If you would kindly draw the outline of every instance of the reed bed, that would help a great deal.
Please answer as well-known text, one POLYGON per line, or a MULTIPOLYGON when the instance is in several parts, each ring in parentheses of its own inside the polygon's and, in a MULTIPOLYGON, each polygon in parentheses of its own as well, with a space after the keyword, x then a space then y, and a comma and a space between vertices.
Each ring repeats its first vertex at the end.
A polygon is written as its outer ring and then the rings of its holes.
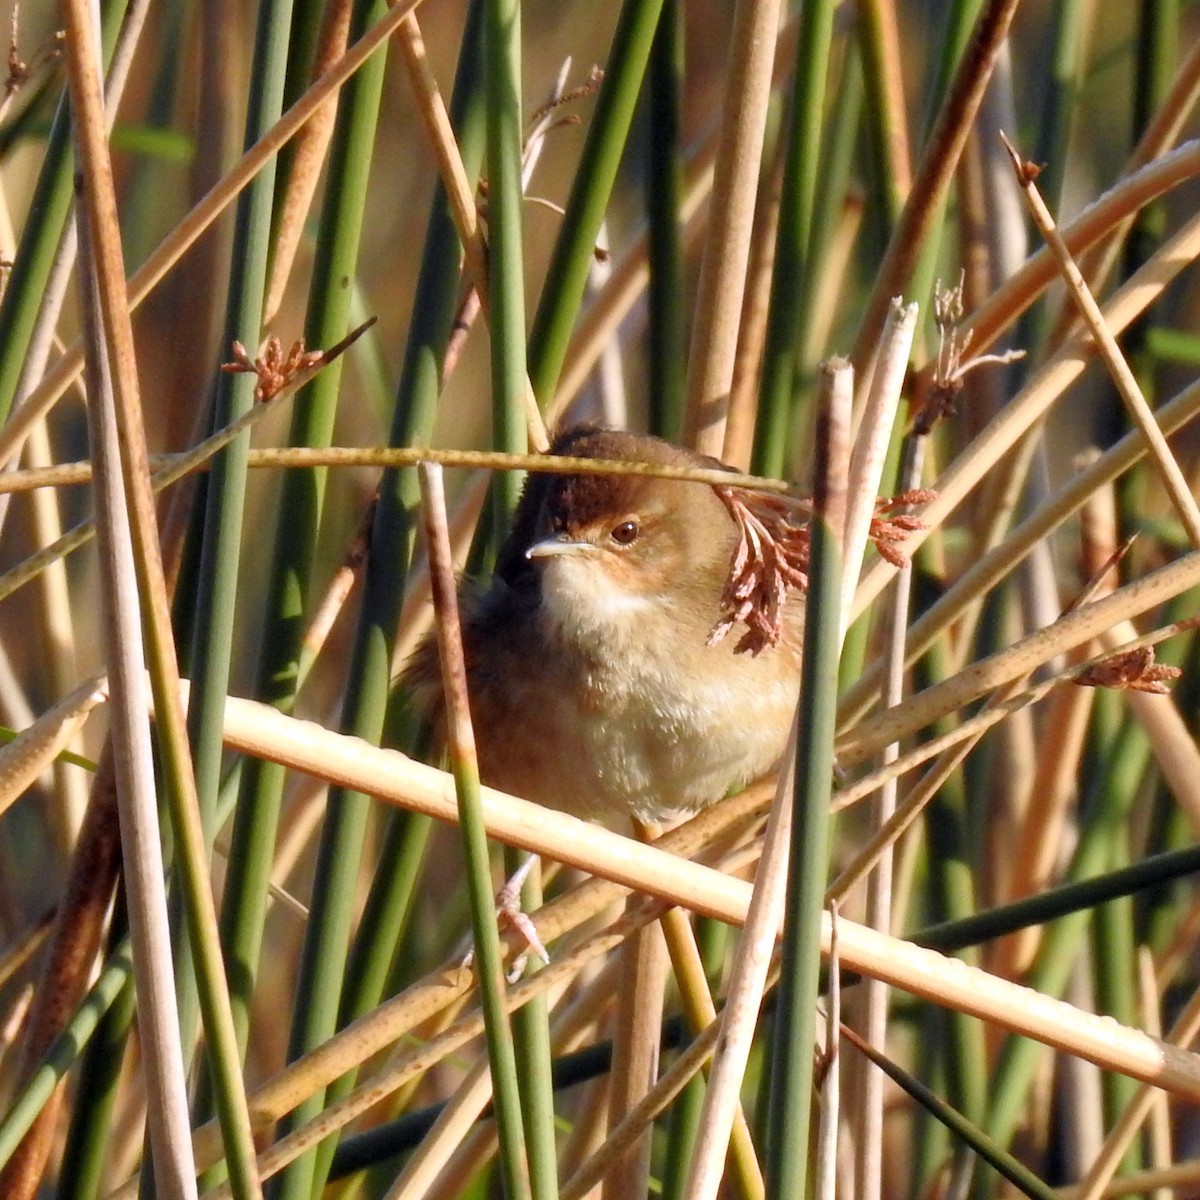
POLYGON ((0 1187, 3 1198, 632 1197, 1086 1197, 1199 1193, 1200 1009, 1196 595, 1200 595, 1198 318, 1200 13, 1181 0, 958 0, 648 1, 520 6, 515 0, 263 0, 256 5, 62 1, 15 11, 0 139, 0 1187), (722 458, 738 473, 689 474, 804 516, 810 551, 801 706, 781 771, 670 828, 603 829, 481 784, 456 644, 455 573, 487 575, 522 485, 557 427, 584 420, 656 433, 722 458), (418 639, 433 627, 444 650, 453 736, 440 760, 395 681, 418 639), (490 899, 524 850, 540 855, 524 904, 549 959, 512 971, 521 936, 495 930, 490 899))

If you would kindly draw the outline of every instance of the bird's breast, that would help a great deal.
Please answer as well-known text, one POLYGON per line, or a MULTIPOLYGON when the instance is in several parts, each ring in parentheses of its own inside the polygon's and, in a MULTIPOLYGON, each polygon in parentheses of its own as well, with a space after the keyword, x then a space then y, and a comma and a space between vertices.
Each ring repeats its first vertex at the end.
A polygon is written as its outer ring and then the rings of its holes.
POLYGON ((546 560, 537 593, 520 601, 501 588, 480 606, 471 625, 475 645, 469 682, 483 782, 580 816, 610 819, 630 813, 653 819, 711 804, 739 785, 770 770, 782 754, 799 687, 795 656, 782 647, 756 655, 734 655, 732 636, 713 648, 705 644, 716 614, 674 598, 632 591, 582 555, 546 560))
POLYGON ((756 658, 732 655, 726 646, 705 647, 706 629, 683 632, 649 604, 639 610, 641 632, 633 649, 623 636, 599 637, 593 622, 586 646, 579 643, 580 623, 548 615, 540 671, 544 686, 510 707, 521 728, 494 731, 495 754, 511 776, 500 784, 543 803, 601 819, 628 812, 655 819, 715 802, 734 787, 771 769, 782 753, 796 698, 798 679, 772 651, 756 658))

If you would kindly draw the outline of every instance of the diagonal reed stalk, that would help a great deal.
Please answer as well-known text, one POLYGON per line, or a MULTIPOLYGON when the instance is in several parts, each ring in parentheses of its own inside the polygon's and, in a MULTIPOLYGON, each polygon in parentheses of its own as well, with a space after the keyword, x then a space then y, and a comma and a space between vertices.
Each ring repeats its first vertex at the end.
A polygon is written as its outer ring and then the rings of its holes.
MULTIPOLYGON (((341 1196, 479 1197, 529 1171, 531 1195, 689 1196, 773 1193, 808 1177, 866 1200, 1003 1193, 923 1111, 951 1100, 999 1143, 1019 1142, 1034 1175, 1086 1181, 1086 1195, 1193 1184, 1160 1110, 1136 1149, 1148 1086, 1194 1102, 1200 1069, 1161 1010, 1195 988, 1196 701, 1195 290, 1200 224, 1186 204, 1200 145, 1180 142, 1200 93, 1200 41, 1177 0, 1032 5, 976 0, 942 6, 806 3, 782 23, 773 3, 471 4, 358 3, 341 52, 343 3, 153 9, 121 105, 100 111, 92 15, 70 0, 71 37, 56 58, 36 49, 42 14, 21 14, 0 132, 0 222, 12 219, 15 266, 0 302, 0 645, 0 722, 17 736, 0 750, 0 1043, 0 1157, 5 1195, 135 1195, 255 1195, 256 1173, 296 1200, 341 1196), (545 430, 589 410, 597 361, 624 379, 630 426, 681 432, 772 478, 696 474, 707 483, 756 488, 811 516, 816 363, 849 350, 861 372, 848 497, 858 534, 817 539, 809 629, 828 657, 845 634, 845 681, 810 663, 802 760, 783 782, 807 793, 787 931, 754 879, 777 872, 789 815, 768 778, 646 845, 481 787, 471 890, 450 853, 460 819, 452 776, 419 762, 422 739, 392 681, 432 618, 429 561, 418 537, 418 461, 443 462, 456 560, 479 572, 528 470, 613 470, 613 464, 545 462, 545 430), (552 963, 482 1003, 452 947, 492 891, 480 835, 546 855, 545 899, 531 911, 552 963), (826 894, 836 894, 839 998, 871 997, 871 1039, 916 1096, 826 1083, 820 1148, 806 1133, 818 958, 833 950, 826 894), (1023 239, 998 221, 991 135, 1003 100, 1042 159, 1050 204, 1074 212, 1024 264, 1009 263, 1023 239), (368 314, 379 321, 343 365, 299 374, 273 404, 252 405, 250 379, 215 374, 236 335, 254 354, 265 332, 327 349, 368 314), (932 287, 934 265, 970 297, 951 366, 917 334, 870 371, 892 298, 932 287), (77 265, 95 320, 59 313, 49 261, 63 229, 77 166, 90 220, 77 265), (676 980, 629 998, 615 1052, 610 1042, 621 954, 657 939, 667 928, 676 980), (883 491, 930 488, 898 565, 860 524, 883 491), (163 884, 190 920, 174 974, 167 958, 163 884), (1080 583, 1135 531, 1104 592, 1071 608, 1080 583), (609 280, 584 294, 602 231, 613 258, 609 280), (100 346, 108 356, 116 419, 103 421, 100 346), (910 615, 884 591, 902 568, 911 578, 910 615), (211 1077, 189 1099, 182 1068, 194 1055, 211 1077), (201 1042, 186 981, 194 968, 205 995, 201 1042), (179 738, 178 702, 190 703, 195 766, 179 738), (1056 283, 1070 259, 1087 282, 1063 301, 1056 283), (90 445, 74 391, 86 353, 90 445), (486 1041, 509 1021, 522 1031, 512 1054, 486 1041), (1027 352, 1021 365, 986 360, 996 342, 1027 352), (126 619, 112 634, 95 596, 117 602, 126 619), (901 439, 924 453, 896 483, 901 439), (177 482, 160 532, 150 498, 177 482), (223 956, 205 935, 219 894, 223 956), (471 555, 483 488, 497 491, 471 555), (824 621, 835 578, 849 608, 824 621), (154 787, 172 802, 154 832, 154 787), (890 871, 860 876, 895 844, 890 871), (107 915, 119 858, 125 891, 107 915), (874 412, 884 390, 908 408, 874 412), (155 780, 148 731, 165 753, 155 780), (36 962, 52 914, 54 950, 36 962), (77 834, 78 795, 94 792, 77 834)), ((138 10, 103 4, 102 43, 134 42, 138 10)))

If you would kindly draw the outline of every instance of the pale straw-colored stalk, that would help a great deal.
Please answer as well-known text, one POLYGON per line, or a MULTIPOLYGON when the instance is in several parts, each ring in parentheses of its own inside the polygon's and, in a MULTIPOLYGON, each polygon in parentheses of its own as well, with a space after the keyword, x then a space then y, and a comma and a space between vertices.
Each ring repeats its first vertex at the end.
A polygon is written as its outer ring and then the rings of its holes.
POLYGON ((772 80, 772 72, 780 11, 779 0, 739 0, 735 9, 729 65, 714 172, 713 199, 703 255, 690 348, 686 392, 685 439, 696 449, 719 457, 723 450, 726 413, 733 375, 755 203, 772 80))
POLYGON ((1062 238, 1036 186, 1036 168, 1022 160, 1010 142, 1005 138, 1005 144, 1031 213, 1053 254, 1071 297, 1079 309, 1113 381, 1132 418, 1150 447, 1150 455, 1193 548, 1200 548, 1200 509, 1178 464, 1132 371, 1120 350, 1099 306, 1062 238))
MULTIPOLYGON (((1013 570, 1036 544, 1083 507, 1094 492, 1110 484, 1143 457, 1146 443, 1133 431, 1063 484, 1059 491, 1025 519, 1004 542, 967 567, 953 586, 914 622, 908 632, 906 656, 910 665, 944 630, 952 626, 977 598, 1013 570)), ((1168 435, 1178 430, 1200 413, 1200 385, 1192 384, 1158 411, 1159 424, 1168 435)), ((845 723, 865 711, 878 687, 878 666, 868 666, 843 699, 842 716, 845 723)))
MULTIPOLYGON (((849 969, 865 971, 977 1015, 990 1018, 1144 1078, 1150 1076, 1173 1090, 1200 1093, 1200 1074, 1191 1055, 1167 1049, 1139 1032, 1121 1027, 933 953, 866 930, 842 919, 838 924, 843 963, 849 969)), ((405 796, 410 805, 422 778, 423 806, 430 803, 443 819, 453 819, 454 804, 446 776, 392 752, 376 749, 250 702, 231 699, 227 707, 227 734, 245 750, 254 745, 297 768, 336 776, 339 782, 387 797, 405 796)), ((726 899, 719 905, 726 920, 744 920, 750 887, 727 876, 569 818, 485 789, 483 799, 492 834, 528 844, 532 830, 561 824, 564 835, 555 842, 565 846, 588 839, 602 851, 611 840, 614 854, 600 869, 642 890, 668 893, 674 902, 694 894, 711 913, 713 897, 726 899), (695 879, 695 887, 679 887, 684 877, 695 879)), ((321 1074, 335 1077, 346 1069, 345 1052, 364 1057, 399 1033, 394 1015, 402 1006, 398 998, 307 1058, 322 1063, 321 1074)), ((268 1122, 297 1102, 304 1093, 295 1089, 302 1075, 299 1063, 254 1100, 257 1120, 268 1122)), ((572 974, 579 965, 564 959, 516 989, 510 1001, 518 1004, 528 989, 550 986, 559 970, 572 974)), ((450 980, 437 976, 426 989, 429 1001, 444 992, 450 980)), ((455 1044, 478 1033, 476 1024, 455 1034, 455 1044)), ((589 858, 589 869, 596 871, 600 853, 589 858)))
MULTIPOLYGON (((860 1056, 855 1065, 853 1124, 855 1141, 854 1182, 856 1200, 878 1200, 883 1193, 883 1153, 884 1075, 866 1056, 860 1056)), ((900 703, 904 685, 904 646, 913 574, 910 566, 900 570, 888 604, 884 654, 885 670, 881 699, 884 708, 900 703)), ((867 879, 865 924, 886 932, 892 928, 893 853, 891 845, 883 849, 867 879)), ((889 990, 876 980, 866 980, 855 1000, 856 1026, 868 1044, 883 1052, 886 1040, 889 990)), ((919 486, 923 461, 924 438, 911 437, 905 441, 905 452, 900 471, 901 490, 919 486)), ((892 778, 879 789, 872 812, 872 829, 882 828, 896 811, 898 781, 892 778)), ((883 750, 881 758, 885 767, 899 757, 899 746, 894 742, 883 750)))
POLYGON ((0 746, 0 814, 6 811, 56 758, 71 740, 97 706, 109 699, 107 676, 97 675, 85 681, 6 743, 0 746))
MULTIPOLYGON (((1148 1086, 1143 1085, 1112 1127, 1098 1156, 1085 1178, 1077 1187, 1070 1189, 1074 1200, 1096 1200, 1103 1195, 1132 1139, 1138 1131, 1160 1093, 1148 1086)), ((1200 990, 1193 993, 1165 1037, 1168 1043, 1183 1046, 1190 1044, 1200 1032, 1200 990)))
MULTIPOLYGON (((1090 338, 1082 334, 1066 344, 1052 359, 1043 365, 936 482, 937 496, 921 510, 921 517, 933 528, 945 519, 1082 374, 1092 357, 1090 338)), ((1159 296, 1164 288, 1200 254, 1200 215, 1186 222, 1109 300, 1104 308, 1104 323, 1113 334, 1119 334, 1159 296)), ((896 568, 881 560, 869 568, 859 586, 854 609, 856 617, 869 607, 896 568)), ((929 529, 916 531, 906 542, 906 552, 912 553, 929 537, 929 529)))

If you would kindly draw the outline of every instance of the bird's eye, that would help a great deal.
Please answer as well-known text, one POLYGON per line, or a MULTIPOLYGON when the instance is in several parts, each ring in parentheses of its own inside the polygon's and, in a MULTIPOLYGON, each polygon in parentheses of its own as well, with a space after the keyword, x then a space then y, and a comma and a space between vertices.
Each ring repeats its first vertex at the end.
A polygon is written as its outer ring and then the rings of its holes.
POLYGON ((612 529, 610 535, 613 541, 622 546, 627 546, 633 543, 638 536, 640 531, 638 523, 631 519, 622 522, 612 529))

